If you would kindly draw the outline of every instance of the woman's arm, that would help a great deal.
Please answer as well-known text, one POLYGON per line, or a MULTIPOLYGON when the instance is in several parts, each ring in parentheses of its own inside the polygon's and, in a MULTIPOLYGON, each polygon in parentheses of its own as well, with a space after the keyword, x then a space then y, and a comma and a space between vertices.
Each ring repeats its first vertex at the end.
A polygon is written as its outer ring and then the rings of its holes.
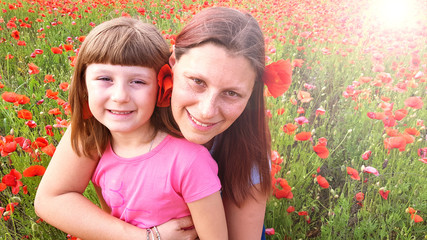
POLYGON ((209 239, 216 240, 224 240, 228 239, 226 220, 222 201, 220 193, 217 192, 213 194, 201 199, 187 204, 191 213, 192 218, 198 235, 201 240, 205 240, 209 239))
POLYGON ((239 209, 232 201, 226 198, 223 198, 224 207, 226 215, 229 239, 238 240, 260 240, 264 221, 265 212, 267 199, 268 197, 263 193, 257 190, 260 184, 256 184, 251 190, 254 198, 249 196, 241 205, 239 209))
MULTIPOLYGON (((71 127, 65 133, 60 142, 42 179, 37 192, 35 202, 35 209, 37 214, 47 222, 67 233, 77 236, 86 240, 95 239, 145 239, 146 235, 146 231, 123 221, 108 214, 82 195, 96 167, 98 161, 84 157, 79 157, 73 150, 71 146, 71 127)), ((188 224, 188 219, 181 221, 180 219, 166 223, 158 228, 163 239, 174 239, 177 237, 181 239, 194 239, 196 235, 195 231, 182 231, 180 224, 188 224)))

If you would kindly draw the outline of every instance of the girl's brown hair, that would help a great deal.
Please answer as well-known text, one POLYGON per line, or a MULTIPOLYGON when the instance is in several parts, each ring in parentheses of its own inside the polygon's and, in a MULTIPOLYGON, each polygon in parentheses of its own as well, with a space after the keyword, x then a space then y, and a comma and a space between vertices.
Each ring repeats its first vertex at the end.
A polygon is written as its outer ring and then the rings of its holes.
MULTIPOLYGON (((111 137, 110 131, 93 117, 89 118, 84 118, 85 113, 88 109, 88 99, 85 81, 85 72, 88 65, 94 63, 102 63, 115 65, 132 66, 140 66, 153 68, 157 73, 163 65, 167 63, 170 53, 168 45, 159 32, 153 25, 142 22, 136 19, 122 17, 107 21, 95 27, 86 37, 79 51, 71 84, 69 95, 69 101, 71 108, 71 121, 72 131, 71 136, 72 146, 78 155, 93 156, 94 154, 101 156, 107 144, 111 137)), ((163 130, 168 132, 161 120, 162 111, 156 107, 150 120, 156 130, 163 130)))
POLYGON ((213 156, 219 166, 219 176, 221 180, 224 195, 232 200, 239 206, 250 193, 249 189, 253 186, 252 171, 259 171, 261 192, 269 195, 271 188, 271 183, 269 162, 270 150, 270 138, 265 113, 263 90, 264 86, 262 79, 265 67, 265 55, 264 36, 256 20, 249 13, 245 13, 229 8, 215 7, 206 9, 195 15, 176 38, 175 51, 176 61, 192 48, 207 43, 212 43, 225 48, 234 56, 242 56, 249 60, 256 74, 256 79, 252 94, 243 112, 232 125, 215 139, 215 145, 213 156))

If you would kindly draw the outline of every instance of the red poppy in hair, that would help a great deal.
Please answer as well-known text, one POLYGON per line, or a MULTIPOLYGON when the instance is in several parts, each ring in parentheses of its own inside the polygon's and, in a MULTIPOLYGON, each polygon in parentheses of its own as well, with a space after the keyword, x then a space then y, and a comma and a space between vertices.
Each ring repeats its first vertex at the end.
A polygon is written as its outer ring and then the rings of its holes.
POLYGON ((158 93, 157 106, 160 107, 166 107, 170 106, 170 101, 172 92, 173 82, 173 75, 170 66, 166 63, 160 70, 158 74, 158 81, 159 89, 158 93))

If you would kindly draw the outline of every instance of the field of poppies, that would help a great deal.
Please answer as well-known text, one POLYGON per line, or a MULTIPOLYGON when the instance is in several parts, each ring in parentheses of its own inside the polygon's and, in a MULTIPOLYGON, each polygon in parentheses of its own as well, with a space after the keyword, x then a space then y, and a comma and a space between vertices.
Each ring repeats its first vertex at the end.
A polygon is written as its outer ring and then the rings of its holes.
MULTIPOLYGON (((71 239, 72 237, 52 227, 36 216, 33 203, 38 184, 63 133, 69 124, 70 113, 67 101, 68 88, 75 58, 82 41, 91 28, 104 21, 118 16, 131 16, 156 25, 171 45, 184 24, 201 9, 213 6, 226 6, 248 11, 258 20, 265 34, 268 69, 277 70, 275 61, 290 66, 292 81, 287 92, 275 91, 290 83, 271 83, 265 91, 272 141, 272 169, 273 193, 267 206, 265 221, 268 239, 427 239, 427 195, 427 33, 427 5, 424 0, 355 1, 327 0, 281 0, 181 1, 79 0, 54 1, 36 0, 0 0, 0 187, 0 239, 71 239)), ((87 197, 96 202, 94 191, 90 185, 86 192, 87 197)))

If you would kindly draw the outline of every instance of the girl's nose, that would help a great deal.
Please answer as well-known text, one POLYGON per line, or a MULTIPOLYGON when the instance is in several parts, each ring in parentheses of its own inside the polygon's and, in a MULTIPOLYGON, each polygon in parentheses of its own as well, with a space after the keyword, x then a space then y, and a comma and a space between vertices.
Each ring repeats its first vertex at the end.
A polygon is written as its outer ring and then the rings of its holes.
POLYGON ((117 84, 117 85, 113 87, 111 97, 112 101, 117 102, 125 102, 129 101, 129 95, 126 89, 126 87, 121 84, 117 84))

